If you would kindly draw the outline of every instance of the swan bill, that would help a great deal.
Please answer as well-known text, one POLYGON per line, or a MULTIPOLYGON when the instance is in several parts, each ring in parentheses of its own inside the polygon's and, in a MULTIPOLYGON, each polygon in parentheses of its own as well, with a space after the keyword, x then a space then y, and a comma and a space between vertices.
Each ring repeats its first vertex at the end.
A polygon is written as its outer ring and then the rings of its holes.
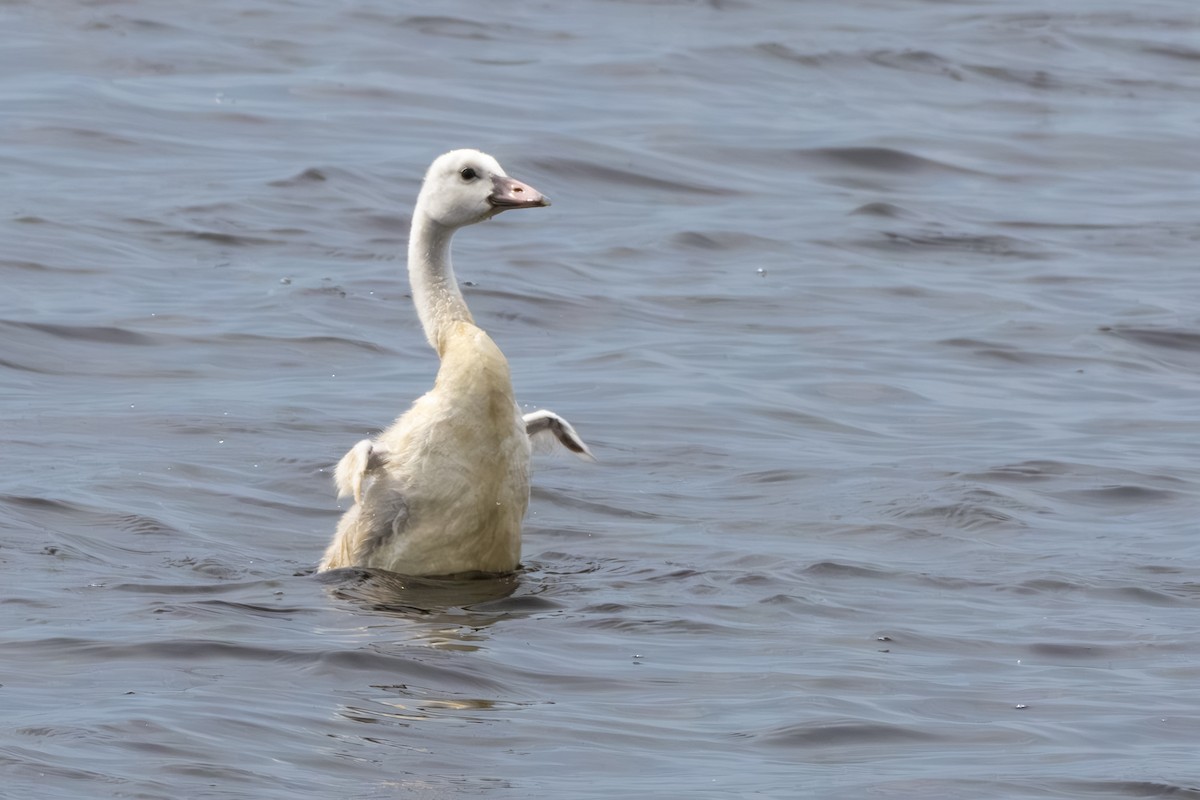
POLYGON ((489 204, 499 211, 514 209, 542 207, 551 205, 549 199, 529 185, 505 175, 492 175, 493 191, 487 198, 489 204))

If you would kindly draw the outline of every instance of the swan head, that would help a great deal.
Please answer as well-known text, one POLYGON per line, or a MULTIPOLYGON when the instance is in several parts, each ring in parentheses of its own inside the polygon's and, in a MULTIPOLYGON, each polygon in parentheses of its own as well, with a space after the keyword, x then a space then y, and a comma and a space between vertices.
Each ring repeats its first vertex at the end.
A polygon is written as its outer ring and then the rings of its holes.
POLYGON ((508 176, 498 162, 492 157, 477 150, 462 149, 449 152, 437 158, 427 171, 417 202, 418 210, 437 223, 450 228, 457 228, 486 220, 505 210, 549 206, 549 200, 531 186, 508 176))

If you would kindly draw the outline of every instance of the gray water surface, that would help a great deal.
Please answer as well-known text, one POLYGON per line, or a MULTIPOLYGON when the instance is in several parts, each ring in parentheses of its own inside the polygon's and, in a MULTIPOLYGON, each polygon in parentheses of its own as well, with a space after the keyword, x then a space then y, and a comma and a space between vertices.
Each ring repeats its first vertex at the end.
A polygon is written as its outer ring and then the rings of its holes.
POLYGON ((0 4, 0 277, 0 575, 0 796, 15 798, 887 798, 1200 797, 1200 310, 1196 255, 1200 240, 1200 11, 1192 1, 1035 3, 1028 0, 495 3, 58 1, 0 4), (329 468, 355 441, 384 426, 430 385, 436 366, 408 300, 403 258, 410 209, 424 168, 442 150, 481 147, 555 202, 461 232, 455 262, 474 314, 509 356, 520 401, 570 418, 601 462, 539 458, 520 574, 476 582, 416 581, 374 572, 311 573, 339 517, 329 468))

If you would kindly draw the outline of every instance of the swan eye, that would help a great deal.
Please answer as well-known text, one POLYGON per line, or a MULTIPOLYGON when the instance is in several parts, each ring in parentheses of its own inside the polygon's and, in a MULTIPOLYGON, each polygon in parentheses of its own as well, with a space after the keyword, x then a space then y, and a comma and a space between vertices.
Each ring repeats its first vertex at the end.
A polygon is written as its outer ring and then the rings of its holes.
POLYGON ((478 177, 476 171, 472 168, 468 167, 461 170, 460 175, 464 180, 469 181, 476 179, 478 177))

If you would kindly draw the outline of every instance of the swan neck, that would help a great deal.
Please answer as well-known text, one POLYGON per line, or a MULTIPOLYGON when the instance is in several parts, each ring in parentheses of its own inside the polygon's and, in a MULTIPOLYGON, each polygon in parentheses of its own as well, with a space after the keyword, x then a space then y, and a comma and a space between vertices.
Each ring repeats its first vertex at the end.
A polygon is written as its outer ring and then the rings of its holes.
POLYGON ((436 222, 418 208, 414 213, 408 253, 408 266, 413 299, 427 339, 440 356, 444 347, 444 339, 451 326, 457 322, 473 323, 473 319, 459 288, 453 270, 450 255, 450 245, 455 229, 436 222))

